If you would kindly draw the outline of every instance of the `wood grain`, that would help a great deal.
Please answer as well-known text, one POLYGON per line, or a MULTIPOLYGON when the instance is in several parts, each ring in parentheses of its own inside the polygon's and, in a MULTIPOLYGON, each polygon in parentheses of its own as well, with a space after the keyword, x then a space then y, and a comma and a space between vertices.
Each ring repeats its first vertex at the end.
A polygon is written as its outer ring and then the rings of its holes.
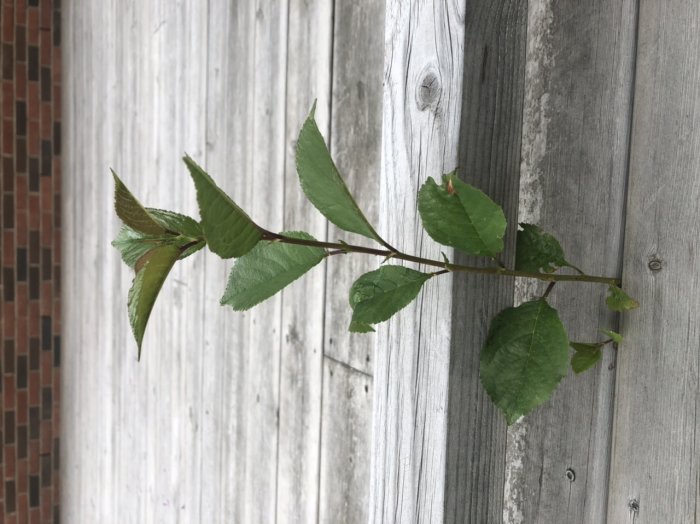
MULTIPOLYGON (((496 3, 488 1, 467 1, 464 59, 462 116, 460 126, 459 155, 460 176, 467 182, 480 188, 504 208, 509 223, 503 260, 512 267, 514 256, 514 236, 516 228, 525 61, 525 39, 527 4, 520 0, 496 3)), ((448 424, 446 445, 445 522, 496 522, 502 518, 506 431, 503 418, 486 394, 479 379, 479 357, 491 319, 500 310, 513 304, 513 280, 470 275, 460 275, 454 277, 453 288, 448 424)), ((484 265, 483 260, 456 254, 456 262, 484 265)))
POLYGON ((700 127, 698 105, 700 98, 700 34, 700 6, 697 2, 676 0, 663 3, 643 0, 640 5, 629 189, 625 235, 623 283, 641 303, 640 309, 623 316, 622 329, 626 337, 618 356, 615 411, 608 517, 609 522, 633 522, 637 524, 663 522, 697 522, 700 518, 698 483, 700 465, 698 449, 700 389, 698 383, 700 368, 700 323, 698 319, 700 280, 698 273, 698 239, 700 235, 700 186, 698 175, 700 168, 700 127), (649 261, 660 261, 661 269, 653 272, 649 261))
MULTIPOLYGON (((568 260, 590 274, 619 275, 622 252, 622 233, 634 61, 635 3, 625 0, 586 3, 537 0, 529 3, 526 88, 523 133, 519 222, 537 223, 560 239, 568 260)), ((608 345, 603 362, 591 371, 576 377, 571 371, 548 402, 509 430, 508 455, 504 518, 508 523, 550 522, 585 523, 605 521, 615 361, 614 352, 608 345)), ((552 305, 557 308, 572 340, 587 341, 603 340, 598 328, 617 328, 617 318, 604 306, 605 286, 558 284, 550 296, 552 305)), ((543 291, 542 287, 519 283, 515 302, 522 302, 543 291)))
POLYGON ((136 348, 129 331, 124 298, 132 278, 109 243, 118 230, 118 221, 112 213, 112 184, 107 167, 113 166, 138 197, 150 205, 192 212, 195 204, 185 172, 178 159, 184 149, 201 155, 205 137, 203 100, 188 95, 205 91, 205 62, 199 58, 206 46, 206 13, 183 4, 124 2, 120 4, 73 2, 64 9, 64 130, 67 147, 64 156, 66 245, 64 250, 65 336, 67 347, 63 368, 62 441, 62 520, 67 521, 119 521, 152 522, 156 520, 199 520, 200 450, 197 437, 203 418, 200 355, 190 347, 197 347, 203 331, 196 314, 203 281, 201 260, 186 260, 174 271, 154 311, 146 337, 142 363, 136 363, 136 348), (154 172, 182 173, 165 183, 154 172), (169 87, 176 81, 181 88, 174 93, 169 87))
MULTIPOLYGON (((369 221, 374 225, 379 223, 379 195, 381 160, 382 82, 384 59, 383 35, 384 27, 384 3, 371 0, 348 2, 338 0, 336 4, 333 50, 333 91, 331 129, 331 153, 348 187, 369 221)), ((355 279, 365 272, 376 269, 380 261, 373 257, 357 255, 331 257, 327 262, 327 280, 325 353, 338 361, 344 362, 365 373, 373 373, 374 343, 372 335, 350 334, 348 328, 352 312, 348 305, 349 290, 355 279)), ((331 242, 340 239, 365 245, 373 243, 368 239, 344 232, 329 223, 328 237, 331 242)))
POLYGON ((362 373, 341 362, 326 357, 324 361, 322 447, 320 478, 321 492, 319 499, 319 522, 324 523, 350 524, 367 522, 369 495, 368 482, 370 475, 369 447, 371 431, 372 389, 372 377, 362 373))
MULTIPOLYGON (((320 489, 321 421, 323 368, 325 266, 322 264, 283 291, 280 365, 279 434, 277 485, 277 522, 311 523, 317 521, 320 489)), ((317 98, 316 119, 321 130, 328 130, 331 85, 332 19, 332 3, 324 0, 307 1, 293 0, 289 2, 288 55, 286 67, 285 135, 285 174, 281 192, 284 197, 284 230, 305 230, 320 240, 326 237, 326 220, 313 207, 301 191, 296 170, 295 155, 296 138, 315 98, 317 98)))
MULTIPOLYGON (((237 314, 219 304, 232 261, 223 261, 208 253, 203 258, 206 278, 202 294, 203 301, 199 317, 205 329, 201 347, 204 362, 204 395, 205 409, 209 414, 202 429, 202 464, 204 488, 207 492, 201 513, 203 521, 243 522, 250 503, 249 475, 259 475, 263 479, 254 483, 274 486, 275 465, 257 469, 251 466, 247 451, 248 426, 257 424, 257 418, 248 416, 248 407, 255 398, 249 373, 251 356, 246 342, 251 313, 237 314)), ((255 19, 255 5, 251 3, 237 3, 211 2, 209 6, 206 127, 206 168, 222 189, 246 209, 253 202, 255 186, 253 179, 243 175, 253 170, 253 151, 249 137, 256 117, 253 107, 254 91, 250 87, 255 65, 255 48, 252 35, 255 19)), ((275 492, 268 489, 254 494, 274 504, 275 492)))
MULTIPOLYGON (((439 258, 441 249, 422 232, 416 208, 416 191, 428 176, 438 177, 457 164, 461 102, 465 11, 461 2, 434 3, 387 1, 382 146, 382 171, 380 183, 380 229, 388 242, 403 251, 439 258)), ((374 381, 373 446, 369 518, 371 522, 442 522, 444 513, 445 450, 450 345, 451 277, 447 275, 428 283, 419 298, 378 330, 374 381)))
MULTIPOLYGON (((375 269, 379 261, 370 256, 332 256, 327 262, 325 309, 324 365, 319 522, 368 522, 372 407, 372 373, 374 362, 374 336, 350 333, 348 329, 351 313, 348 303, 349 290, 355 279, 365 272, 375 269)), ((372 224, 378 223, 381 142, 384 9, 384 2, 369 0, 350 2, 340 0, 335 3, 333 45, 333 75, 330 145, 332 155, 350 190, 372 224)), ((328 223, 328 238, 333 241, 342 238, 356 240, 357 236, 343 232, 328 223)))

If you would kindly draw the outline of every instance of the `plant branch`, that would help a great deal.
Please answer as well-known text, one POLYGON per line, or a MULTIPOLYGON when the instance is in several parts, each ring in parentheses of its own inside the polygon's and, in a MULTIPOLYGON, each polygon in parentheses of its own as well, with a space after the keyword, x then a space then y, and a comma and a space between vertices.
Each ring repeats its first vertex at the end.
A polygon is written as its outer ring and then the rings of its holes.
POLYGON ((620 280, 613 277, 582 275, 573 275, 534 273, 512 270, 501 267, 481 267, 461 265, 420 257, 399 252, 341 243, 323 242, 289 237, 268 231, 263 230, 263 239, 293 244, 336 250, 341 250, 345 252, 361 253, 385 257, 390 257, 407 261, 441 268, 451 272, 459 272, 491 275, 510 276, 535 279, 550 282, 567 281, 590 282, 619 286, 620 280))

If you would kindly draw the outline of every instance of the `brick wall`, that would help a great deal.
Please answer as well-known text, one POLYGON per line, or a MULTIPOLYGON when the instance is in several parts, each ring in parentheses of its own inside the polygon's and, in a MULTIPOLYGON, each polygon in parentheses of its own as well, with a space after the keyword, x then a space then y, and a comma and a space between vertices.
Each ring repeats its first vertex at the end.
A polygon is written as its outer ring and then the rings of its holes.
POLYGON ((60 332, 60 67, 60 0, 0 0, 2 89, 0 93, 1 123, 0 129, 1 177, 0 218, 2 222, 0 242, 0 292, 2 299, 0 330, 1 355, 0 360, 0 387, 1 401, 0 438, 3 447, 0 456, 0 521, 6 524, 33 522, 58 522, 58 460, 60 332))

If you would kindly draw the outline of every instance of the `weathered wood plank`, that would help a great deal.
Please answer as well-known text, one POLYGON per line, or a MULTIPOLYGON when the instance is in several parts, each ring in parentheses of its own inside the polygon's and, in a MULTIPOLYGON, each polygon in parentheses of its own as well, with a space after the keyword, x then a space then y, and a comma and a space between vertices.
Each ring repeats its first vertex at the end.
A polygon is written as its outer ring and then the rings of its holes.
MULTIPOLYGON (((387 2, 382 150, 382 171, 380 183, 380 230, 391 244, 404 251, 439 257, 441 249, 422 232, 416 208, 416 191, 427 176, 439 176, 457 165, 461 102, 465 11, 461 2, 440 3, 392 0, 387 2)), ((374 379, 373 442, 370 505, 370 522, 441 522, 444 514, 444 499, 447 390, 449 367, 451 295, 452 281, 450 274, 428 283, 419 298, 378 331, 374 379)))
POLYGON ((321 488, 319 515, 319 522, 324 523, 351 524, 367 522, 369 495, 368 482, 370 474, 369 452, 368 448, 371 433, 372 377, 356 370, 344 363, 326 357, 324 361, 322 446, 320 478, 321 488))
MULTIPOLYGON (((368 335, 351 334, 347 331, 351 314, 348 302, 349 290, 356 277, 377 267, 377 261, 371 257, 353 256, 335 256, 327 261, 324 353, 325 357, 321 446, 320 505, 320 522, 368 522, 368 513, 372 404, 371 390, 374 353, 374 338, 368 335)), ((333 76, 331 126, 331 153, 348 186, 372 224, 378 224, 379 182, 381 142, 384 9, 384 2, 363 0, 356 2, 335 1, 333 45, 333 76)), ((330 240, 356 238, 329 224, 328 235, 330 240)))
POLYGON ((202 280, 200 262, 191 259, 176 268, 155 309, 146 337, 143 361, 139 365, 126 318, 125 298, 131 277, 108 242, 118 231, 118 221, 112 213, 112 185, 107 167, 112 165, 146 203, 190 212, 195 209, 187 177, 177 158, 183 150, 198 152, 204 148, 203 98, 191 95, 203 92, 205 73, 201 56, 206 46, 206 12, 187 4, 122 2, 102 4, 74 2, 64 9, 64 130, 66 134, 64 207, 66 234, 64 284, 67 298, 64 318, 66 350, 63 371, 64 389, 62 451, 62 517, 64 521, 109 521, 117 516, 122 521, 198 520, 200 506, 198 428, 200 423, 201 371, 198 353, 186 351, 201 339, 201 325, 193 318, 202 280), (182 177, 165 185, 159 176, 139 177, 144 173, 157 173, 182 171, 182 177), (105 279, 103 275, 118 275, 117 280, 105 279), (169 89, 176 80, 180 90, 169 89))
MULTIPOLYGON (((277 483, 277 522, 313 523, 318 520, 323 361, 325 264, 321 265, 283 291, 280 364, 279 437, 277 483)), ((296 138, 314 100, 318 97, 315 116, 321 130, 328 129, 331 84, 332 20, 332 3, 325 0, 306 1, 292 0, 289 5, 288 54, 286 73, 286 129, 284 182, 280 189, 284 196, 284 230, 305 230, 320 240, 326 237, 326 220, 305 197, 299 185, 295 159, 296 138)))
MULTIPOLYGON (((460 173, 464 180, 482 189, 504 208, 509 224, 504 261, 512 267, 517 213, 521 131, 525 60, 525 39, 527 3, 521 0, 502 2, 474 0, 467 2, 465 37, 462 116, 460 133, 459 158, 460 173)), ((470 275, 459 275, 454 277, 453 288, 447 451, 447 464, 445 488, 445 522, 498 522, 502 517, 506 433, 503 418, 487 396, 479 379, 479 357, 491 319, 500 310, 513 304, 513 280, 470 275)), ((457 262, 475 265, 485 263, 475 258, 456 255, 457 262)))
POLYGON ((640 4, 628 206, 625 231, 624 285, 641 303, 641 309, 622 316, 622 328, 626 338, 619 351, 618 359, 608 521, 619 523, 697 522, 700 518, 698 483, 700 470, 698 405, 700 401, 699 375, 700 371, 700 277, 698 273, 698 239, 700 235, 700 186, 698 182, 700 167, 700 53, 700 3, 688 0, 672 0, 664 3, 642 0, 640 4), (650 268, 650 261, 659 261, 660 269, 655 271, 650 268))
MULTIPOLYGON (((384 61, 384 2, 372 0, 349 2, 338 0, 335 7, 335 26, 333 38, 333 90, 331 128, 331 153, 343 177, 360 207, 372 224, 378 224, 382 107, 382 81, 384 61)), ((349 289, 356 278, 368 271, 376 269, 378 262, 372 256, 332 256, 327 262, 327 281, 325 354, 366 373, 372 373, 374 354, 373 336, 348 333, 351 313, 348 303, 349 289)), ((332 241, 343 239, 369 245, 370 240, 343 231, 329 223, 328 238, 332 241)))
MULTIPOLYGON (((590 274, 617 275, 622 251, 622 224, 625 194, 634 60, 635 1, 587 2, 538 0, 529 2, 526 90, 523 135, 520 207, 519 221, 538 224, 559 238, 569 260, 590 274)), ((509 434, 504 519, 508 523, 551 522, 584 523, 605 522, 615 360, 613 350, 608 347, 602 364, 580 376, 570 373, 547 403, 511 428, 509 434)), ((616 328, 618 319, 605 308, 603 285, 557 284, 549 300, 557 308, 572 340, 591 341, 600 339, 599 328, 616 328)), ((543 287, 519 283, 515 298, 520 303, 542 293, 543 287)))
MULTIPOLYGON (((255 2, 255 19, 250 27, 254 57, 248 88, 253 90, 251 119, 248 123, 248 138, 250 149, 250 168, 245 171, 244 177, 253 177, 255 182, 248 187, 247 202, 252 218, 271 230, 282 230, 284 222, 284 174, 286 153, 285 114, 286 71, 288 35, 288 5, 286 1, 260 0, 255 2)), ((248 362, 245 379, 245 451, 239 450, 246 457, 244 522, 274 522, 277 515, 277 480, 279 457, 280 372, 282 339, 282 295, 276 295, 253 309, 248 316, 248 336, 243 347, 248 354, 248 362)))
MULTIPOLYGON (((208 254, 203 256, 205 279, 200 317, 204 330, 201 348, 204 364, 204 408, 207 413, 202 430, 202 475, 207 491, 200 522, 243 522, 250 499, 259 495, 250 493, 246 477, 251 466, 246 453, 246 434, 248 425, 257 423, 246 415, 251 397, 248 370, 251 357, 247 343, 250 314, 237 314, 219 304, 232 263, 208 254)), ((245 175, 253 170, 253 151, 251 133, 256 117, 253 107, 255 91, 250 87, 256 65, 253 33, 255 21, 255 5, 251 2, 210 2, 209 9, 206 132, 206 168, 221 187, 247 210, 254 199, 255 183, 253 178, 245 175)), ((253 474, 259 474, 269 484, 270 467, 257 469, 253 466, 253 474)), ((274 493, 260 493, 274 503, 274 493)))

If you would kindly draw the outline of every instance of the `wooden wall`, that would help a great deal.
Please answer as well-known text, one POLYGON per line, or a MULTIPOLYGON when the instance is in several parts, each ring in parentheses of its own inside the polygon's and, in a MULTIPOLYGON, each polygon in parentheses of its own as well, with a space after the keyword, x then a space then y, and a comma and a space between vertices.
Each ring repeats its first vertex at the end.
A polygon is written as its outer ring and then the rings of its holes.
MULTIPOLYGON (((690 522, 698 518, 697 414, 700 331, 696 313, 700 134, 698 130, 700 7, 692 0, 596 0, 589 2, 534 0, 359 1, 152 2, 77 1, 65 6, 64 77, 64 324, 62 490, 63 521, 184 522, 380 522, 633 523, 690 522), (377 264, 360 257, 336 257, 274 299, 246 314, 236 314, 217 305, 230 264, 204 253, 180 263, 159 298, 139 364, 126 319, 125 299, 131 276, 108 243, 119 227, 111 209, 110 165, 147 204, 196 214, 194 191, 179 158, 187 150, 260 222, 275 229, 303 229, 333 240, 345 235, 326 223, 299 192, 293 162, 294 138, 315 96, 319 124, 350 187, 382 235, 400 249, 438 257, 441 249, 422 232, 414 204, 419 184, 459 165, 464 179, 482 188, 504 206, 512 234, 518 221, 535 222, 558 235, 570 259, 589 273, 618 275, 643 307, 619 319, 605 310, 601 286, 557 285, 552 297, 573 339, 594 338, 599 327, 620 329, 627 340, 592 372, 567 378, 548 403, 508 429, 478 382, 478 353, 493 313, 542 291, 527 282, 458 276, 428 285, 418 300, 370 338, 348 335, 347 291, 354 277, 377 264)), ((512 235, 503 257, 513 263, 512 235)))
POLYGON ((371 339, 349 340, 347 294, 352 275, 342 266, 368 267, 367 261, 343 259, 321 267, 277 297, 248 313, 238 314, 219 305, 230 264, 208 254, 187 259, 174 270, 162 292, 146 335, 142 361, 138 363, 126 316, 126 295, 132 276, 109 243, 120 227, 112 211, 111 166, 146 204, 197 215, 194 189, 180 157, 189 152, 259 222, 274 230, 303 229, 321 238, 338 236, 300 192, 293 160, 295 138, 314 100, 318 98, 317 120, 347 178, 374 220, 378 213, 372 196, 378 189, 384 6, 378 2, 282 1, 234 2, 72 1, 66 5, 64 62, 66 131, 65 252, 66 327, 65 426, 62 521, 69 522, 258 522, 364 522, 368 507, 373 353, 371 339))

